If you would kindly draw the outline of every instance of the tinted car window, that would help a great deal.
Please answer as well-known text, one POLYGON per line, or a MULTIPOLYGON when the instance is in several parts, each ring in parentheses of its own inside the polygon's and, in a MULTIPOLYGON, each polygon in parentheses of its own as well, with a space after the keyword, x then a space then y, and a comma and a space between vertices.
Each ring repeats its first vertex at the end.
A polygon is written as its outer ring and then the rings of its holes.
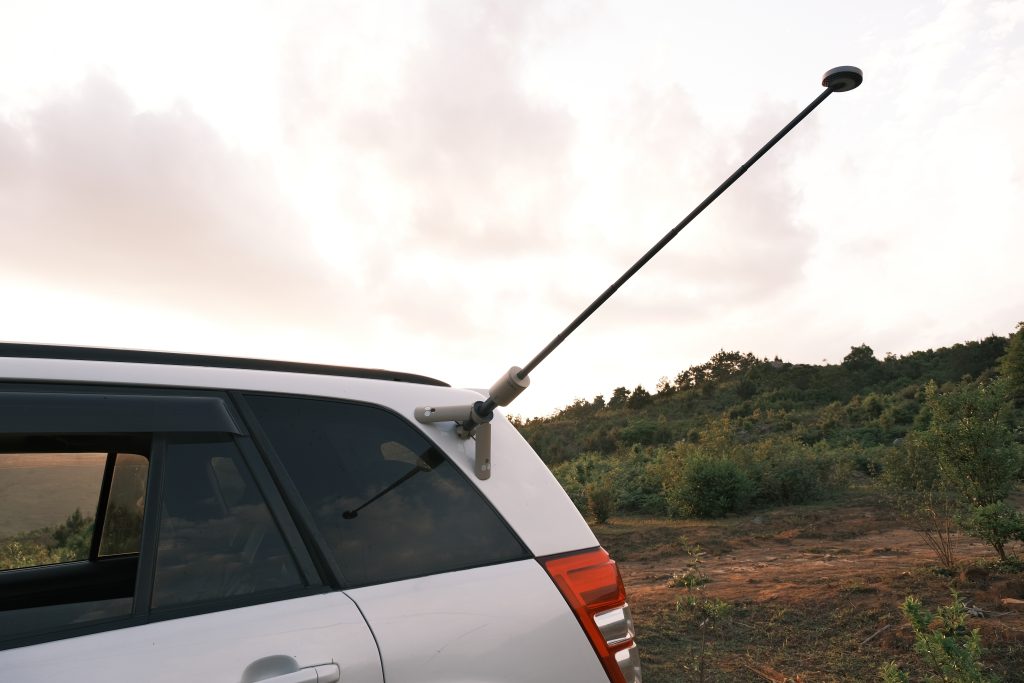
POLYGON ((138 552, 142 531, 148 470, 148 459, 136 454, 120 453, 115 455, 111 476, 110 489, 106 506, 98 554, 102 557, 138 552))
POLYGON ((348 585, 366 585, 519 559, 529 556, 521 543, 464 475, 407 422, 380 408, 334 401, 274 396, 247 396, 247 400, 326 541, 348 585))
POLYGON ((33 453, 0 453, 0 571, 17 568, 54 564, 88 559, 100 490, 108 453, 71 453, 67 452, 33 453))
POLYGON ((167 443, 162 486, 162 506, 152 607, 156 609, 300 586, 302 582, 295 562, 236 446, 228 439, 195 441, 176 437, 167 443))
POLYGON ((138 561, 142 512, 149 465, 147 436, 31 434, 13 435, 0 436, 0 640, 130 616, 138 561), (107 544, 116 548, 116 557, 96 554, 102 538, 109 539, 107 544), (132 500, 131 508, 121 507, 120 501, 132 500))

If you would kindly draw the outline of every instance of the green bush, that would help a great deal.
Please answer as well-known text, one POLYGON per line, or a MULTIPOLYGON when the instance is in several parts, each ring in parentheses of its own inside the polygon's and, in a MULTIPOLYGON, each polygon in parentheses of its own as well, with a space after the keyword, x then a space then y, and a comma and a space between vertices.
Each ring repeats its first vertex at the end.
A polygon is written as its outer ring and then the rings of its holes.
POLYGON ((665 488, 666 507, 670 515, 676 515, 709 518, 720 517, 730 513, 745 511, 749 507, 755 491, 753 482, 739 464, 725 457, 712 455, 682 443, 677 447, 670 457, 666 457, 665 488))
POLYGON ((927 430, 912 433, 907 438, 934 455, 940 474, 952 485, 956 487, 967 504, 980 507, 1004 500, 1014 486, 1022 464, 1020 449, 1013 443, 1012 432, 1008 426, 1007 413, 1009 407, 1007 382, 999 381, 986 384, 962 383, 941 394, 933 381, 926 388, 926 401, 933 418, 927 430))
MULTIPOLYGON (((1002 561, 1006 561, 1005 542, 1014 538, 1015 513, 1002 503, 1016 484, 1021 470, 1022 458, 1021 449, 1014 442, 1006 419, 1009 405, 1006 382, 964 383, 950 386, 941 394, 933 381, 925 389, 926 403, 924 412, 929 415, 927 427, 910 433, 888 460, 885 481, 893 499, 901 510, 917 520, 931 520, 921 531, 938 537, 947 537, 951 520, 957 520, 968 533, 975 534, 992 545, 1002 561)), ((950 558, 940 556, 944 563, 950 558)))
POLYGON ((588 484, 583 488, 586 496, 587 510, 595 523, 604 524, 615 511, 616 492, 611 477, 606 477, 588 484))
POLYGON ((884 471, 884 463, 890 456, 891 448, 878 446, 865 448, 857 446, 841 450, 840 456, 852 471, 871 477, 878 477, 884 471))
POLYGON ((992 545, 997 552, 1002 562, 1007 562, 1008 558, 1005 549, 1007 543, 1014 540, 1024 541, 1024 514, 1012 507, 1004 501, 977 508, 974 508, 959 518, 960 525, 967 533, 992 545))
POLYGON ((671 439, 671 433, 666 425, 647 419, 639 419, 632 422, 618 431, 617 440, 622 446, 641 445, 650 445, 664 443, 671 439))
POLYGON ((820 500, 825 497, 844 482, 842 466, 836 457, 822 446, 812 447, 791 438, 779 437, 761 442, 751 449, 746 470, 755 483, 754 504, 760 506, 803 504, 820 500))
POLYGON ((802 504, 822 499, 825 488, 818 463, 787 455, 773 458, 761 464, 756 490, 755 502, 761 506, 802 504))
POLYGON ((611 458, 593 453, 586 453, 576 459, 559 464, 552 468, 553 473, 582 515, 594 518, 599 523, 604 523, 615 510, 616 491, 614 470, 615 464, 611 458))
POLYGON ((823 499, 845 485, 851 468, 843 454, 828 448, 823 442, 810 446, 804 443, 794 434, 771 434, 747 443, 740 443, 735 435, 724 440, 719 436, 716 452, 740 468, 753 485, 751 504, 756 507, 803 504, 823 499))
POLYGON ((93 519, 82 515, 80 510, 76 509, 64 522, 54 527, 47 527, 23 533, 7 539, 0 539, 0 570, 46 565, 87 559, 89 552, 93 530, 93 519))
POLYGON ((650 515, 663 515, 667 512, 662 479, 662 461, 666 449, 634 448, 617 455, 615 465, 611 475, 614 479, 617 492, 615 504, 618 511, 650 515))
POLYGON ((70 556, 77 558, 88 558, 93 532, 93 519, 82 515, 80 509, 76 509, 65 521, 53 530, 52 536, 57 546, 68 550, 70 556))
MULTIPOLYGON (((966 626, 967 611, 963 602, 954 590, 952 603, 948 606, 939 607, 935 614, 925 610, 919 600, 913 596, 908 597, 900 608, 912 627, 915 638, 914 648, 928 674, 922 680, 932 683, 995 683, 998 679, 985 673, 981 661, 982 648, 979 629, 968 630, 966 626)), ((893 662, 882 667, 881 673, 884 683, 906 683, 911 679, 893 662)))

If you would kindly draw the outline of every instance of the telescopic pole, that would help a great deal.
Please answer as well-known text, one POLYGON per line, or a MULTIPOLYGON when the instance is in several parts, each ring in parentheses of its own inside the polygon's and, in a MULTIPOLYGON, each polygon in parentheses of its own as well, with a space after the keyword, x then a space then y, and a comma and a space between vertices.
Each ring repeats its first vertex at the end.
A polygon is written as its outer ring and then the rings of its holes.
POLYGON ((528 386, 528 375, 627 281, 643 267, 705 209, 722 194, 767 152, 805 118, 833 92, 844 92, 856 88, 863 81, 863 73, 858 67, 844 66, 829 70, 823 77, 822 84, 826 89, 710 194, 599 296, 560 333, 522 368, 513 367, 492 387, 487 400, 474 404, 471 417, 460 424, 468 432, 476 425, 490 420, 492 412, 498 405, 505 406, 528 386))

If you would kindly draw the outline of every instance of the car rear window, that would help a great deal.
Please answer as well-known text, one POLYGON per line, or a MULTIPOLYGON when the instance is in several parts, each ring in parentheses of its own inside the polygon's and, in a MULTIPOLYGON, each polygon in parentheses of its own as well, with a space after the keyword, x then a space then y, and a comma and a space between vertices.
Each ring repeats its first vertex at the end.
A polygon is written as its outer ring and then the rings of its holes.
POLYGON ((274 451, 296 488, 336 561, 348 586, 368 585, 527 558, 529 553, 474 485, 445 456, 404 420, 381 408, 337 401, 251 394, 245 398, 258 419, 274 451))

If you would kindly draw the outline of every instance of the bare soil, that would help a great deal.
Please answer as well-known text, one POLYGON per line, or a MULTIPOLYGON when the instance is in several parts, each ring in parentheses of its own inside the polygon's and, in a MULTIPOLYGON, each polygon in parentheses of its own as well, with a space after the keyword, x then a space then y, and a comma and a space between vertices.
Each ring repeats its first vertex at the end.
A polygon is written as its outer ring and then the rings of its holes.
POLYGON ((948 604, 954 587, 975 612, 968 626, 981 629, 985 664, 1005 681, 1024 681, 1024 612, 1002 603, 1003 598, 1024 599, 1024 576, 1015 569, 996 566, 992 547, 970 538, 958 538, 959 572, 943 572, 926 542, 880 502, 864 494, 826 505, 792 507, 711 521, 634 518, 616 518, 593 529, 620 566, 634 614, 646 683, 689 681, 879 681, 878 667, 894 659, 919 680, 924 673, 912 652, 913 636, 898 607, 908 594, 918 595, 929 609, 948 604), (687 601, 722 601, 728 605, 727 617, 707 622, 687 601), (695 586, 676 577, 696 571, 705 583, 695 586), (701 551, 695 563, 693 548, 698 544, 701 551))

